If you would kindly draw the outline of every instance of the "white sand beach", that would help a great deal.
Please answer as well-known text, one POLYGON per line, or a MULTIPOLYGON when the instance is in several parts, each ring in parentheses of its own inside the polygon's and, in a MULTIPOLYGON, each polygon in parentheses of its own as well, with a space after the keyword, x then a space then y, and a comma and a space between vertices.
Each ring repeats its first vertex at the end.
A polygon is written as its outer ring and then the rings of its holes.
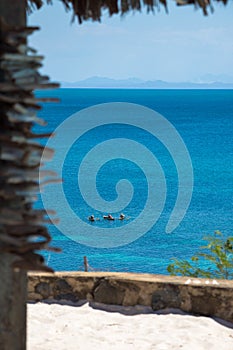
POLYGON ((154 312, 148 307, 137 306, 133 307, 124 307, 99 304, 90 304, 86 302, 81 305, 69 305, 40 303, 28 304, 28 350, 75 350, 79 349, 92 350, 115 350, 119 349, 124 350, 145 350, 149 349, 164 350, 178 349, 187 350, 233 350, 233 324, 216 319, 199 316, 192 316, 177 310, 168 310, 165 312, 154 312))

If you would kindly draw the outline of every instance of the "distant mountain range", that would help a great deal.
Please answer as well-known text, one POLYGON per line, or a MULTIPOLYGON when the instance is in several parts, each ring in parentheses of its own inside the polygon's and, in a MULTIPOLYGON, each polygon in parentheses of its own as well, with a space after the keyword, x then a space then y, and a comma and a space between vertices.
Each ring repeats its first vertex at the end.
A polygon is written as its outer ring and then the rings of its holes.
POLYGON ((147 81, 136 78, 123 79, 119 80, 110 78, 102 77, 91 77, 84 80, 79 81, 71 83, 69 82, 61 82, 61 87, 66 88, 124 88, 147 89, 233 89, 233 83, 231 82, 212 81, 204 82, 196 82, 198 83, 190 82, 168 82, 160 80, 149 80, 147 81))

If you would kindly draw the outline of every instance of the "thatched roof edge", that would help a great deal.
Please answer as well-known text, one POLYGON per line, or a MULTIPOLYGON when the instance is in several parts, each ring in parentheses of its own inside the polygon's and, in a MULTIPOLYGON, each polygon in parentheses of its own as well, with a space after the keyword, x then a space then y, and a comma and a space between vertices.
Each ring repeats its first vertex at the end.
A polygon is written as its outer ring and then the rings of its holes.
MULTIPOLYGON (((147 10, 153 12, 155 8, 159 9, 160 5, 164 6, 166 11, 167 11, 168 0, 60 0, 64 5, 67 10, 73 10, 73 19, 77 16, 79 23, 91 19, 94 21, 100 21, 102 14, 102 10, 107 9, 110 16, 114 14, 119 14, 123 15, 126 13, 133 11, 140 11, 143 6, 146 6, 147 10)), ((192 4, 197 8, 201 8, 206 16, 209 11, 213 12, 213 2, 223 3, 225 6, 229 0, 174 0, 178 6, 182 6, 192 4)), ((44 3, 52 4, 54 0, 27 0, 27 5, 29 12, 36 8, 37 10, 44 5, 44 3)))

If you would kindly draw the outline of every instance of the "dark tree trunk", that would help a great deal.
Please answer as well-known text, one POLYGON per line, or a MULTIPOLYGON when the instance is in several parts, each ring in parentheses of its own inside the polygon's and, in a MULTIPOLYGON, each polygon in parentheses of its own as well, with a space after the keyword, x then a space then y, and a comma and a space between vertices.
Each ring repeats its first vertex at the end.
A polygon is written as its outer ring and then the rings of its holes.
POLYGON ((20 26, 24 27, 26 24, 26 0, 0 0, 0 14, 5 20, 9 25, 16 26, 20 26))
POLYGON ((27 277, 25 271, 14 271, 11 266, 11 265, 14 260, 14 256, 4 253, 0 255, 0 304, 0 350, 22 350, 26 349, 26 310, 27 288, 27 277))
MULTIPOLYGON (((17 271, 12 268, 12 264, 15 259, 14 255, 6 253, 0 253, 0 350, 22 350, 26 349, 26 310, 27 288, 27 280, 26 271, 17 271)), ((26 27, 26 2, 23 0, 0 0, 0 15, 5 21, 9 25, 26 27)), ((4 74, 0 70, 0 81, 4 83, 4 74)), ((2 226, 0 221, 0 233, 1 235, 2 226)), ((5 126, 0 125, 1 128, 5 126)))

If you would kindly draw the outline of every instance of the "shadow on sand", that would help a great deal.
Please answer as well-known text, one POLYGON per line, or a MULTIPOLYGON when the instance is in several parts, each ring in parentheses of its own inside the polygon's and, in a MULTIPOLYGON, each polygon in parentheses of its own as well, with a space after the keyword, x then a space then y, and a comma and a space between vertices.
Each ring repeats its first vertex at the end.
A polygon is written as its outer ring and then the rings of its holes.
MULTIPOLYGON (((137 306, 126 306, 106 304, 98 303, 85 300, 81 300, 77 302, 73 302, 68 300, 53 300, 47 299, 39 302, 49 304, 54 304, 65 305, 75 307, 80 307, 88 303, 90 307, 94 309, 108 312, 119 313, 126 316, 131 316, 145 314, 149 314, 166 315, 173 314, 182 316, 187 315, 197 317, 209 317, 207 316, 187 313, 179 309, 169 308, 155 311, 149 306, 135 305, 137 306)), ((217 317, 210 317, 215 321, 223 326, 228 328, 233 329, 233 323, 224 320, 217 317)), ((34 304, 37 302, 32 301, 28 301, 29 304, 34 304)))

